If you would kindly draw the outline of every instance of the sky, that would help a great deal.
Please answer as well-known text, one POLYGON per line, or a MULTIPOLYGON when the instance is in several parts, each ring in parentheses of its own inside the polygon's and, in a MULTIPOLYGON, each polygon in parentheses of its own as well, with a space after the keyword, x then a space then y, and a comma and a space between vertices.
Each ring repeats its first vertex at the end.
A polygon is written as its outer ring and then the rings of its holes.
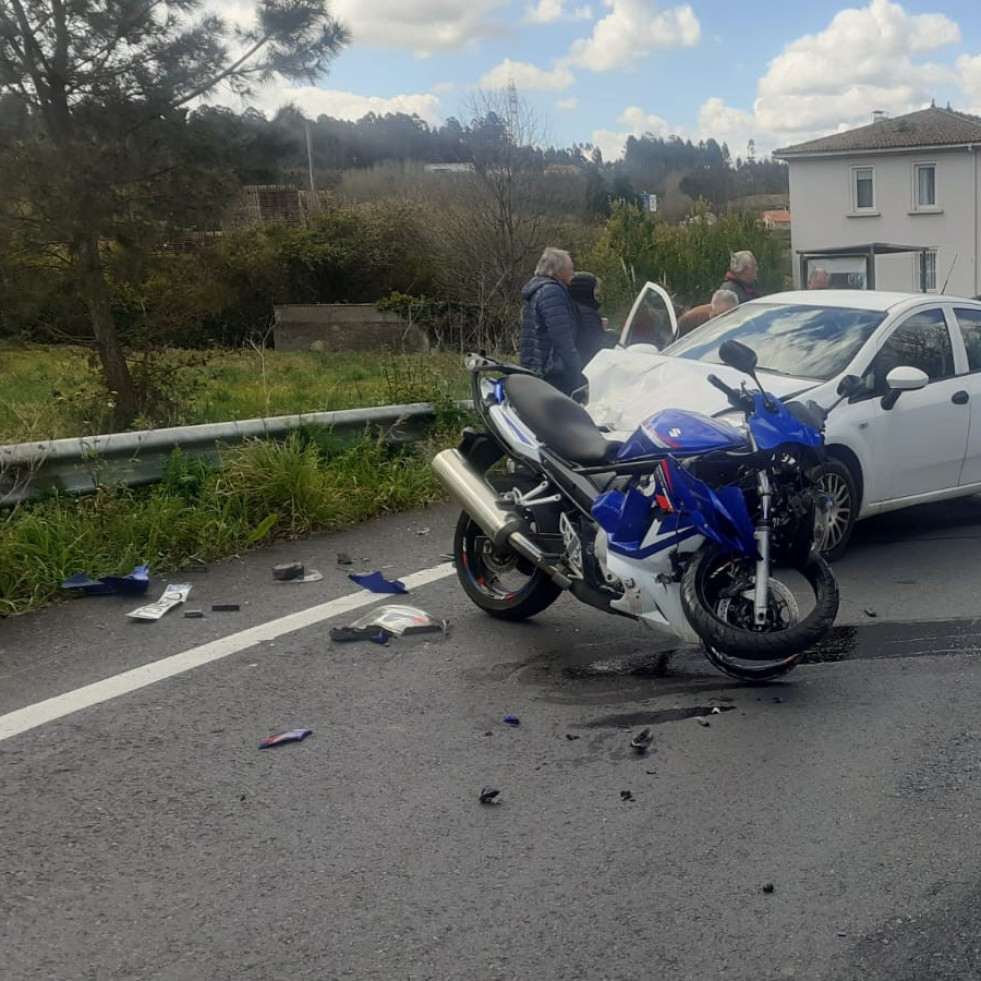
MULTIPOLYGON (((850 3, 831 0, 694 0, 676 5, 668 0, 329 0, 330 12, 348 27, 353 38, 316 85, 274 84, 256 92, 248 103, 269 116, 289 102, 312 120, 322 114, 355 121, 368 113, 405 112, 438 126, 451 116, 467 123, 475 101, 513 83, 529 111, 542 144, 565 148, 582 143, 600 147, 606 161, 621 157, 626 137, 646 135, 727 142, 732 157, 746 156, 751 139, 758 159, 780 148, 870 123, 875 110, 895 116, 931 105, 981 114, 981 2, 974 0, 870 0, 850 3)), ((210 0, 231 23, 248 24, 251 0, 210 0)), ((211 101, 242 111, 243 104, 220 94, 211 101)))

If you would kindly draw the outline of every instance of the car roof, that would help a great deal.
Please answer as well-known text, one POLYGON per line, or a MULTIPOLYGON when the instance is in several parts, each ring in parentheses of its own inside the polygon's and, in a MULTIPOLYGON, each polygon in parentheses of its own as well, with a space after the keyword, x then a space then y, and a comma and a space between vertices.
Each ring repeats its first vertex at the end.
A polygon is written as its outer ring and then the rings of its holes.
POLYGON ((914 305, 916 301, 951 301, 973 303, 973 300, 939 294, 913 293, 893 291, 865 290, 799 290, 770 294, 748 302, 753 305, 762 305, 775 302, 791 304, 799 304, 880 311, 887 311, 901 305, 914 305))

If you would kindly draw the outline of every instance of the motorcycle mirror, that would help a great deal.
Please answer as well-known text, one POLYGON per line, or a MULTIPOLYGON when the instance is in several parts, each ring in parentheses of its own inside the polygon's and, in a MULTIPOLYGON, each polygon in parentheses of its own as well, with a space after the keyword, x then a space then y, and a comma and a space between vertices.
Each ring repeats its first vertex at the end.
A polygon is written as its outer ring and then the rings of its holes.
POLYGON ((719 349, 719 355, 724 363, 746 374, 753 375, 757 364, 756 352, 746 345, 730 338, 722 343, 719 349))
POLYGON ((865 391, 865 387, 861 378, 855 375, 846 375, 840 381, 837 387, 837 395, 851 397, 865 391))

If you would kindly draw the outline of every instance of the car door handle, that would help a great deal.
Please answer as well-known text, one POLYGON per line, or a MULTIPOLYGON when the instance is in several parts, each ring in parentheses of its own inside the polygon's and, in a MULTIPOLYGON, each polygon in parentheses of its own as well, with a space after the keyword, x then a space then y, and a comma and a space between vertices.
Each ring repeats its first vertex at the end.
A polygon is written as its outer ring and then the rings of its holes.
POLYGON ((960 390, 952 395, 951 401, 955 404, 961 405, 966 404, 969 400, 969 396, 967 392, 963 390, 960 390))

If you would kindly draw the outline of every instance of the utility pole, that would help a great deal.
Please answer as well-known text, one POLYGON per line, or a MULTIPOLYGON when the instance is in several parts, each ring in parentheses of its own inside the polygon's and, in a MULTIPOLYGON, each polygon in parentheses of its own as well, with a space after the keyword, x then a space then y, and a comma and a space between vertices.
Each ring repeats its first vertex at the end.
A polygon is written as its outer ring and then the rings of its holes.
POLYGON ((305 119, 304 123, 306 135, 306 140, 308 164, 309 184, 310 191, 315 191, 312 149, 312 143, 311 126, 310 121, 305 119))

